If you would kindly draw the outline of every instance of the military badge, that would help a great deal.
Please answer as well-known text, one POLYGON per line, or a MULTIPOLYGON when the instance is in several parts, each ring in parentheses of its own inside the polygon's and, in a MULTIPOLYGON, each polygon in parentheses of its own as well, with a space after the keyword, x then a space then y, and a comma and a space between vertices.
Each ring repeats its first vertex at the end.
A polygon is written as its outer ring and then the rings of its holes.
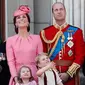
POLYGON ((70 34, 68 32, 68 38, 66 39, 70 40, 70 34))
POLYGON ((67 30, 68 34, 68 38, 66 39, 71 40, 73 39, 72 34, 74 31, 75 30, 67 30))
POLYGON ((68 33, 68 38, 66 39, 71 40, 73 39, 72 34, 73 33, 68 33))
POLYGON ((74 44, 71 40, 67 43, 68 47, 70 47, 71 48, 74 44))
POLYGON ((69 56, 71 57, 73 54, 72 50, 69 50, 68 53, 69 56))

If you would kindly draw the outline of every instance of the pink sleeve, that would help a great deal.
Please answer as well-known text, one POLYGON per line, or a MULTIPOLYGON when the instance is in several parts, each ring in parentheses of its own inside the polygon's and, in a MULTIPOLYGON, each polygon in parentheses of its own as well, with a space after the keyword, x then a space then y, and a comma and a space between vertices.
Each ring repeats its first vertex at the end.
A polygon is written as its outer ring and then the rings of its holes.
POLYGON ((12 76, 13 77, 17 76, 17 74, 15 64, 15 60, 14 53, 12 45, 12 41, 9 37, 6 43, 6 47, 7 59, 10 71, 10 72, 12 76))
POLYGON ((39 35, 38 41, 37 52, 37 54, 39 54, 43 52, 43 48, 41 38, 40 40, 40 36, 39 35))

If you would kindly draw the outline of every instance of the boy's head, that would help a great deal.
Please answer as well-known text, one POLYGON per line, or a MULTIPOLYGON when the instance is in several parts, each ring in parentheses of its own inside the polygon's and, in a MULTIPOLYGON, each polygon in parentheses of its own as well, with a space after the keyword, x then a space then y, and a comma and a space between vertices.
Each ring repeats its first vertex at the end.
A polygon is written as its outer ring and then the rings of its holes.
POLYGON ((41 68, 47 65, 50 61, 49 57, 44 53, 40 54, 36 57, 35 61, 36 59, 36 65, 37 63, 38 68, 41 68))

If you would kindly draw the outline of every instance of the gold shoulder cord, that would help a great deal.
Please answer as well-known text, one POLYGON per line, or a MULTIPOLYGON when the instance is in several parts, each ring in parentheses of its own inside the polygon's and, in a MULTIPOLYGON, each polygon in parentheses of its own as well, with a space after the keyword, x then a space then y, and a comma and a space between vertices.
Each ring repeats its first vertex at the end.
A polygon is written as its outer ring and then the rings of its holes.
POLYGON ((49 57, 50 57, 55 49, 56 46, 60 37, 60 36, 64 36, 62 31, 61 30, 57 32, 55 36, 52 40, 48 40, 46 39, 44 30, 42 30, 41 33, 42 39, 43 39, 45 43, 50 44, 54 42, 55 40, 55 43, 49 55, 49 57))
POLYGON ((45 43, 50 44, 54 42, 58 34, 58 32, 53 39, 54 40, 48 40, 46 39, 44 30, 42 30, 41 33, 41 35, 45 43))

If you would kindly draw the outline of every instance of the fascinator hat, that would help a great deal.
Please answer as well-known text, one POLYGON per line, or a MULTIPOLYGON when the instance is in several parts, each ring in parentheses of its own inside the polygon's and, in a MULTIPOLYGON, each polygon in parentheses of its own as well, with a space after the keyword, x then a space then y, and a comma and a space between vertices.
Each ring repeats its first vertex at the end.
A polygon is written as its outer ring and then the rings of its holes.
POLYGON ((21 5, 14 13, 14 17, 17 16, 24 14, 27 14, 31 12, 30 6, 29 8, 27 5, 21 5))

